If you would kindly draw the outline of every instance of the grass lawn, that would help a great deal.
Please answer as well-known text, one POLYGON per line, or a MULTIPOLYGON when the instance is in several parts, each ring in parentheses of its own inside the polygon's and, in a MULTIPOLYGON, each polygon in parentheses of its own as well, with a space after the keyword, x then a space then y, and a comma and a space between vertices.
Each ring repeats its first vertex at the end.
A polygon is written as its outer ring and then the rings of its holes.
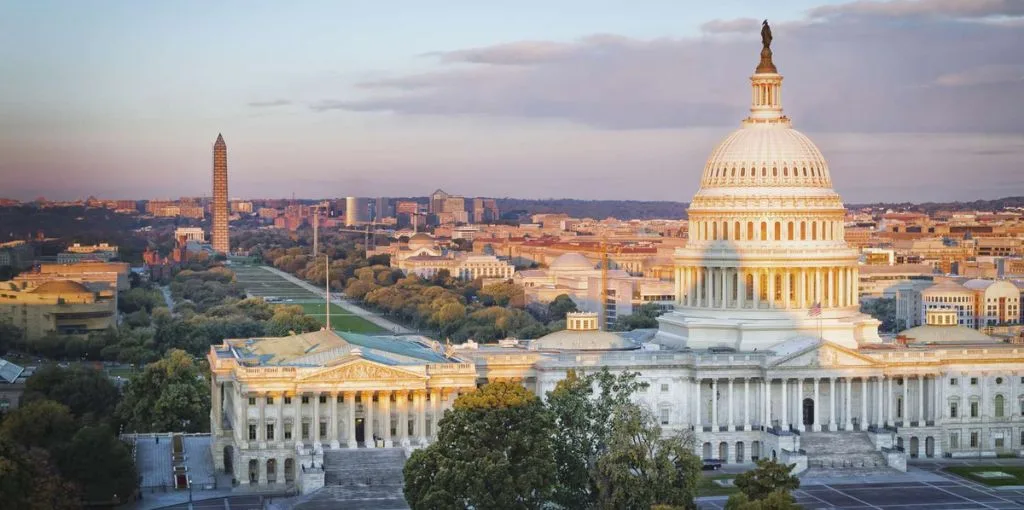
POLYGON ((945 468, 945 470, 967 479, 989 486, 1009 486, 1024 485, 1024 466, 954 466, 945 468), (1012 478, 986 478, 977 475, 984 472, 1001 472, 1012 476, 1012 478))
MULTIPOLYGON (((340 331, 347 331, 359 333, 377 333, 386 332, 384 329, 361 317, 354 315, 335 304, 331 304, 331 325, 333 329, 340 331)), ((303 308, 304 313, 311 316, 324 323, 325 319, 325 303, 321 302, 307 302, 305 303, 293 303, 303 308)))
POLYGON ((739 492, 738 488, 732 487, 723 487, 714 483, 714 480, 723 479, 735 478, 738 474, 720 474, 706 475, 702 474, 701 478, 698 484, 697 497, 714 496, 727 496, 739 492))

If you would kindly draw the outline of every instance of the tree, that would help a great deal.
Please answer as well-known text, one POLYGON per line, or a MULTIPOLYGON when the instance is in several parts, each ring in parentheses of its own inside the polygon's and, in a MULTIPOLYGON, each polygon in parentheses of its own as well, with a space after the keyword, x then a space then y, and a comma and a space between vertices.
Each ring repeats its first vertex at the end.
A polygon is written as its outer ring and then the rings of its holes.
POLYGON ((67 406, 50 400, 40 400, 20 407, 6 415, 0 427, 0 434, 22 446, 28 448, 38 447, 48 449, 54 446, 65 442, 71 438, 76 428, 75 422, 67 406))
POLYGON ((762 500, 778 490, 787 493, 800 487, 800 480, 796 475, 790 474, 795 464, 788 465, 779 463, 769 459, 762 459, 757 462, 757 468, 738 475, 733 484, 751 501, 762 500))
POLYGON ((50 365, 39 370, 29 378, 26 384, 25 402, 47 399, 58 402, 68 407, 71 413, 80 418, 90 415, 103 419, 113 416, 120 396, 117 388, 102 371, 81 366, 66 368, 50 365))
POLYGON ((555 321, 565 319, 567 313, 572 312, 577 312, 578 308, 575 302, 566 294, 560 294, 548 304, 548 309, 549 319, 555 321))
POLYGON ((14 325, 10 322, 5 320, 0 320, 0 355, 6 354, 7 351, 14 345, 21 342, 24 338, 22 330, 14 325))
POLYGON ((441 508, 536 509, 544 507, 552 492, 555 469, 552 448, 553 420, 541 401, 521 385, 516 383, 494 382, 459 398, 441 421, 437 441, 426 448, 415 451, 404 468, 405 496, 413 510, 441 508))
POLYGON ((604 508, 646 510, 655 505, 667 505, 679 507, 693 508, 702 466, 700 460, 693 452, 695 443, 692 433, 687 432, 662 438, 662 431, 650 411, 635 404, 622 405, 613 424, 607 452, 598 458, 594 471, 597 484, 598 506, 604 508))
POLYGON ((124 390, 124 395, 117 412, 129 430, 140 432, 200 432, 209 430, 210 386, 189 354, 181 350, 173 349, 162 359, 149 365, 141 372, 132 375, 124 390))
POLYGON ((554 415, 556 433, 553 446, 557 470, 557 480, 553 501, 566 508, 592 508, 598 505, 596 482, 592 478, 593 468, 597 461, 607 450, 612 423, 617 419, 616 414, 623 406, 629 404, 632 395, 647 384, 636 381, 638 373, 625 372, 616 375, 604 370, 582 376, 571 370, 547 396, 547 405, 554 415))
POLYGON ((105 426, 86 426, 78 431, 60 454, 60 470, 64 477, 75 482, 82 488, 84 500, 88 502, 111 502, 116 497, 120 500, 127 498, 134 492, 137 475, 133 461, 127 447, 105 426))
POLYGON ((796 503, 795 499, 789 492, 783 491, 775 491, 766 496, 765 498, 757 500, 750 500, 745 493, 740 493, 730 496, 725 505, 725 510, 800 510, 801 506, 796 503))
POLYGON ((45 450, 37 449, 28 450, 0 434, 0 498, 5 508, 32 510, 75 510, 80 508, 76 487, 62 479, 51 464, 49 456, 45 450))
POLYGON ((645 303, 638 308, 633 314, 624 316, 617 318, 612 328, 617 331, 630 331, 635 329, 654 328, 658 327, 657 317, 664 313, 664 309, 656 303, 645 303))
POLYGON ((485 305, 493 304, 498 306, 505 307, 523 308, 525 305, 525 295, 523 287, 510 281, 486 285, 480 290, 479 294, 482 301, 486 300, 485 305))
POLYGON ((294 306, 279 306, 275 307, 274 314, 264 326, 265 334, 271 336, 286 336, 293 332, 296 333, 303 333, 311 331, 315 331, 321 328, 321 322, 314 317, 305 315, 302 307, 296 305, 294 306))

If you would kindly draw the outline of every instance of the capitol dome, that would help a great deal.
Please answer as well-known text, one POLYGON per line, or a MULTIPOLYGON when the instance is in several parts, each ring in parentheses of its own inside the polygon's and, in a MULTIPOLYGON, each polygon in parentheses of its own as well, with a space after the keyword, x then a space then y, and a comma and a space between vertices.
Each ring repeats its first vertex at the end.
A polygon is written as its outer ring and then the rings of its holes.
POLYGON ((794 129, 782 106, 782 76, 778 73, 768 44, 763 45, 760 62, 751 78, 750 114, 712 150, 701 175, 700 187, 688 206, 688 237, 686 246, 674 251, 676 310, 659 318, 658 341, 669 346, 697 348, 727 347, 738 351, 768 349, 794 338, 811 336, 852 348, 881 341, 877 332, 878 321, 859 312, 857 251, 846 244, 844 230, 846 210, 839 195, 832 188, 829 166, 823 154, 807 136, 794 129))

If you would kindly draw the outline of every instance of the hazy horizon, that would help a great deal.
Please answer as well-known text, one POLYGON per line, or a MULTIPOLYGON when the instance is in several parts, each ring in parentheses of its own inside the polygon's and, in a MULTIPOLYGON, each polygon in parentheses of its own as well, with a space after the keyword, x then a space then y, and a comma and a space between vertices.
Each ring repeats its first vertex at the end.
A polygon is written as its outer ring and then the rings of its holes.
POLYGON ((783 105, 794 126, 812 138, 827 158, 835 187, 846 203, 966 201, 1024 195, 1024 2, 1009 0, 781 0, 770 5, 734 0, 706 5, 654 0, 641 7, 601 1, 519 2, 499 6, 455 0, 440 7, 414 2, 253 1, 144 3, 116 0, 89 2, 42 0, 4 5, 0 14, 0 105, 0 196, 18 199, 168 199, 211 194, 212 143, 221 132, 228 145, 229 195, 234 198, 345 196, 424 196, 438 188, 463 196, 688 202, 697 188, 707 155, 747 114, 750 76, 758 60, 760 19, 773 24, 775 61, 784 77, 783 105))

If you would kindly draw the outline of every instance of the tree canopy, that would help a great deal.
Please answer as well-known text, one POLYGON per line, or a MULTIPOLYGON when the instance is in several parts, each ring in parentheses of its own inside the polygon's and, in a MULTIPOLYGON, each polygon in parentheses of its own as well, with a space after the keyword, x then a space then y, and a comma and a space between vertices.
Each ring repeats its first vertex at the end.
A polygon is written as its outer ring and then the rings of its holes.
POLYGON ((437 441, 426 448, 415 451, 404 468, 406 499, 414 510, 439 508, 532 509, 543 508, 552 491, 554 464, 552 445, 553 420, 541 401, 518 383, 495 382, 483 386, 480 390, 460 397, 441 420, 437 441))
POLYGON ((738 475, 733 483, 741 492, 729 498, 725 509, 732 510, 785 510, 799 508, 790 493, 800 487, 800 479, 792 473, 795 464, 786 465, 769 459, 762 459, 757 462, 756 468, 738 475))
POLYGON ((32 402, 38 400, 52 400, 67 406, 72 414, 83 417, 88 416, 111 416, 116 408, 120 396, 117 388, 103 371, 79 365, 65 369, 55 365, 48 365, 36 371, 27 381, 24 402, 32 402))
POLYGON ((180 350, 171 350, 164 358, 145 367, 143 371, 132 375, 124 390, 124 395, 117 412, 126 425, 127 430, 138 432, 200 432, 209 430, 210 394, 209 383, 188 353, 180 350))

